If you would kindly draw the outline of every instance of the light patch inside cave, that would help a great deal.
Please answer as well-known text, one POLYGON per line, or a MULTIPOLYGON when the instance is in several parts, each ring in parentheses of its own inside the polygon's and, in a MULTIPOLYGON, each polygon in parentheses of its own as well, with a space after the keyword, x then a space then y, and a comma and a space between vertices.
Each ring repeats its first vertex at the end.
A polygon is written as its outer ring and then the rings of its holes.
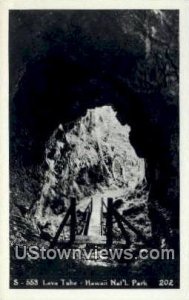
MULTIPOLYGON (((80 214, 84 213, 92 200, 96 204, 92 206, 97 210, 91 218, 91 224, 94 222, 95 226, 89 225, 88 233, 97 237, 99 229, 97 225, 99 218, 98 214, 101 210, 101 199, 104 199, 105 206, 108 197, 112 197, 116 201, 121 199, 122 203, 119 208, 120 213, 137 205, 145 207, 148 195, 145 189, 146 185, 145 172, 145 163, 144 159, 138 157, 130 142, 129 137, 130 127, 127 125, 121 125, 116 116, 116 113, 110 105, 87 110, 86 115, 75 121, 71 129, 66 129, 70 126, 60 124, 49 139, 46 146, 45 159, 47 165, 47 169, 44 175, 44 183, 42 189, 40 198, 37 202, 34 218, 35 222, 40 229, 44 229, 53 238, 62 220, 63 216, 70 204, 71 197, 75 197, 77 204, 77 210, 80 214)), ((62 237, 68 237, 68 232, 64 232, 62 237)))

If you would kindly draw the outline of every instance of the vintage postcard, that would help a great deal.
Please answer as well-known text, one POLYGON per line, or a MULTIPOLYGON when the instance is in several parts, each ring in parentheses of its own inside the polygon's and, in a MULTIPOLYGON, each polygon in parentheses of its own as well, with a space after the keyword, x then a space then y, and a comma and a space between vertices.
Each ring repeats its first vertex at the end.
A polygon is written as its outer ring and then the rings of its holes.
POLYGON ((187 192, 187 177, 187 160, 189 148, 185 145, 188 107, 186 95, 189 66, 186 58, 189 47, 189 39, 184 29, 189 12, 187 1, 178 3, 152 1, 132 6, 114 2, 86 6, 72 1, 70 5, 63 1, 56 6, 49 1, 46 6, 36 1, 28 5, 13 0, 3 15, 2 27, 8 34, 1 39, 7 57, 2 60, 6 82, 2 91, 2 108, 6 109, 7 123, 2 123, 2 144, 7 143, 7 156, 2 159, 5 182, 1 200, 8 199, 1 212, 5 236, 2 251, 7 263, 3 265, 6 276, 7 299, 14 299, 19 295, 24 299, 31 297, 51 299, 65 296, 71 299, 78 290, 88 298, 94 290, 108 298, 110 289, 112 295, 134 299, 140 289, 141 299, 148 298, 149 292, 169 300, 176 294, 178 299, 187 299, 186 275, 189 270, 187 255, 188 244, 182 221, 187 220, 187 203, 184 210, 187 192))

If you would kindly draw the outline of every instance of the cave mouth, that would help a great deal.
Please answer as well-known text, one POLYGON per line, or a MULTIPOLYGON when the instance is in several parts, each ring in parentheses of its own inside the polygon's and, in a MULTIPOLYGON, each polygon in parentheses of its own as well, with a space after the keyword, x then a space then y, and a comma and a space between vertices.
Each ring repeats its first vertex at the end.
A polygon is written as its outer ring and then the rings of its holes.
MULTIPOLYGON (((63 217, 70 206, 71 199, 76 198, 77 224, 80 229, 76 234, 81 237, 80 243, 85 243, 84 237, 88 236, 93 237, 94 241, 106 236, 106 213, 103 209, 103 203, 107 208, 107 199, 112 197, 115 206, 121 215, 127 214, 128 209, 134 212, 131 217, 133 223, 149 236, 150 226, 147 208, 148 192, 145 171, 145 162, 143 158, 139 158, 136 153, 129 140, 130 126, 120 124, 112 107, 107 105, 87 110, 85 115, 79 118, 70 124, 59 124, 47 141, 45 149, 45 156, 46 170, 43 177, 43 184, 40 197, 36 202, 34 214, 34 222, 39 230, 44 233, 43 227, 46 233, 53 238, 61 224, 63 217), (81 229, 86 227, 82 219, 91 203, 93 207, 93 214, 91 213, 87 230, 81 229)), ((70 229, 68 225, 63 231, 62 236, 65 242, 65 236, 69 236, 70 229)), ((124 244, 124 239, 120 232, 118 240, 124 244)))

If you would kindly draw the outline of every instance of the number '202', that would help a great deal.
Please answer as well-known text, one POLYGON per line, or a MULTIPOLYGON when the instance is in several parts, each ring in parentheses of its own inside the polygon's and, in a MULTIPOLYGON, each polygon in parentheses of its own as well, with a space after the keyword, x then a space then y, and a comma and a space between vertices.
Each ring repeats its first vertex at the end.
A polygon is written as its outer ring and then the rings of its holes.
POLYGON ((167 287, 168 286, 173 287, 174 285, 174 281, 171 279, 160 279, 159 282, 159 286, 163 287, 167 287))

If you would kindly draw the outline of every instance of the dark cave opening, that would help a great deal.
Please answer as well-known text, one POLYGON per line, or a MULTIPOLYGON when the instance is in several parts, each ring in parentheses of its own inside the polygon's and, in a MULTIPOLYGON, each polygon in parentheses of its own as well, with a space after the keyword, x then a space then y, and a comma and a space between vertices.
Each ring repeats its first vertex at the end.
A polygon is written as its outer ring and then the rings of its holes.
MULTIPOLYGON (((165 237, 171 247, 178 248, 179 214, 179 151, 178 147, 179 133, 179 122, 178 95, 168 94, 158 87, 149 92, 142 85, 140 90, 135 90, 130 83, 136 75, 137 63, 143 59, 146 63, 145 44, 134 34, 134 30, 126 34, 114 15, 114 12, 77 12, 71 11, 65 12, 22 12, 16 11, 11 13, 10 32, 10 92, 10 168, 14 172, 15 163, 21 162, 25 168, 31 165, 38 165, 42 160, 44 153, 45 143, 56 127, 60 124, 69 124, 85 114, 87 109, 105 105, 111 105, 117 113, 117 117, 121 124, 127 124, 131 127, 130 140, 138 156, 145 158, 147 180, 150 187, 149 205, 150 217, 153 225, 154 241, 157 236, 157 245, 161 236, 165 237), (36 28, 32 27, 31 36, 25 30, 27 24, 33 24, 33 15, 37 13, 36 28), (20 62, 23 68, 20 75, 18 66, 20 62), (23 37, 25 41, 25 47, 22 47, 23 37), (53 13, 56 18, 56 23, 53 18, 53 13), (41 32, 35 29, 40 28, 41 32)), ((156 44, 153 51, 161 54, 161 50, 156 44)), ((140 19, 144 17, 143 12, 136 12, 140 19)), ((169 60, 165 57, 165 64, 170 64, 169 60)), ((123 12, 116 12, 121 18, 123 12)), ((126 15, 129 21, 130 15, 126 15)), ((174 23, 175 16, 173 11, 174 23)))

